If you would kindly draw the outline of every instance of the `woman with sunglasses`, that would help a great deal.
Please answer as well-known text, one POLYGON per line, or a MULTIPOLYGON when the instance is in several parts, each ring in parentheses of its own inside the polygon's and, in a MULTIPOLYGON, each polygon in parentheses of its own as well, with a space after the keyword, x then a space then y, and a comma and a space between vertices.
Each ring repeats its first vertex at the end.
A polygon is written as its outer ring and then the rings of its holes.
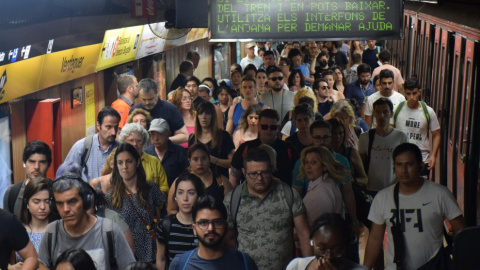
POLYGON ((199 177, 189 172, 187 172, 180 175, 176 180, 174 185, 174 200, 178 206, 178 213, 167 216, 168 221, 163 221, 158 225, 159 230, 158 239, 160 252, 159 253, 160 257, 156 260, 160 262, 160 269, 164 270, 177 254, 181 254, 196 247, 195 237, 193 233, 192 225, 193 223, 192 210, 193 206, 199 197, 203 196, 205 192, 205 185, 199 177))
POLYGON ((226 130, 231 134, 237 129, 241 116, 244 112, 249 106, 257 104, 263 108, 261 109, 269 108, 261 102, 257 101, 257 89, 256 80, 252 77, 246 76, 242 78, 241 85, 241 93, 243 97, 242 101, 236 104, 231 107, 229 112, 227 126, 226 130))
POLYGON ((333 213, 326 213, 315 220, 312 231, 310 236, 311 240, 311 245, 314 250, 314 256, 303 258, 297 258, 291 261, 285 270, 295 270, 299 269, 304 270, 334 269, 343 270, 366 270, 366 267, 352 262, 345 258, 346 254, 346 250, 349 244, 354 238, 352 231, 348 224, 341 215, 333 213))
MULTIPOLYGON (((181 114, 183 119, 189 135, 193 133, 195 128, 195 112, 193 104, 193 98, 188 90, 187 90, 179 86, 174 92, 172 96, 172 103, 177 107, 181 114)), ((183 148, 188 148, 188 142, 183 142, 185 143, 180 144, 183 148)))
POLYGON ((161 209, 165 202, 165 198, 156 184, 146 179, 146 175, 142 165, 140 156, 137 150, 131 145, 127 143, 122 143, 117 149, 114 159, 114 167, 112 175, 112 188, 106 196, 109 208, 120 214, 128 225, 133 235, 135 254, 138 260, 156 264, 156 258, 159 257, 157 240, 153 228, 159 220, 161 209))
MULTIPOLYGON (((29 181, 25 187, 24 196, 20 212, 20 220, 24 225, 27 231, 29 237, 35 248, 38 253, 42 236, 43 236, 47 225, 49 224, 51 215, 50 202, 50 198, 52 197, 50 185, 51 185, 50 181, 46 178, 38 178, 29 181)), ((23 262, 23 258, 16 252, 16 265, 8 265, 8 269, 21 269, 23 262)))
MULTIPOLYGON (((223 201, 224 196, 232 190, 232 186, 226 177, 210 169, 210 154, 208 148, 203 143, 197 143, 190 146, 188 152, 188 157, 190 164, 190 172, 200 178, 206 188, 205 193, 212 196, 218 200, 223 201)), ((176 214, 179 210, 178 203, 175 199, 175 194, 173 189, 169 190, 168 203, 168 214, 176 214)), ((175 180, 174 185, 177 184, 175 180)))
POLYGON ((312 226, 315 219, 325 213, 337 213, 343 215, 343 198, 339 188, 347 176, 348 172, 340 162, 336 161, 329 149, 323 146, 311 146, 304 149, 301 154, 301 161, 298 179, 303 179, 307 178, 309 180, 307 192, 303 200, 306 209, 309 225, 312 226))

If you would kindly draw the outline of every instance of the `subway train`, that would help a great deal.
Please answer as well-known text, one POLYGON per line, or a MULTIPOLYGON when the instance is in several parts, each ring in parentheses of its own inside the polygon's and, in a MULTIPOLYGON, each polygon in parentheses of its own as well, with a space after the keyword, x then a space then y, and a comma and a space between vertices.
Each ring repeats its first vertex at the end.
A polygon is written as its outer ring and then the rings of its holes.
POLYGON ((480 84, 480 17, 478 13, 480 3, 473 1, 441 1, 437 4, 432 4, 405 2, 403 22, 404 28, 402 40, 387 41, 385 47, 392 52, 393 65, 400 69, 404 77, 417 76, 421 82, 423 99, 429 105, 436 111, 441 127, 441 148, 434 171, 431 175, 433 180, 446 186, 452 191, 464 213, 467 226, 480 225, 479 159, 480 143, 480 92, 478 88, 480 84))

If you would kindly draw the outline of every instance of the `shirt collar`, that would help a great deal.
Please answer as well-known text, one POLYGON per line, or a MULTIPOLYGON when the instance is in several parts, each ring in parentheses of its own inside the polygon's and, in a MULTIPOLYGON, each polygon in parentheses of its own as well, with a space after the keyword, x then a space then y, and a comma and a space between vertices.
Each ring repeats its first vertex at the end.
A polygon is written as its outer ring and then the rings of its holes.
POLYGON ((123 100, 131 107, 132 107, 136 104, 124 96, 122 95, 121 94, 119 98, 123 100))

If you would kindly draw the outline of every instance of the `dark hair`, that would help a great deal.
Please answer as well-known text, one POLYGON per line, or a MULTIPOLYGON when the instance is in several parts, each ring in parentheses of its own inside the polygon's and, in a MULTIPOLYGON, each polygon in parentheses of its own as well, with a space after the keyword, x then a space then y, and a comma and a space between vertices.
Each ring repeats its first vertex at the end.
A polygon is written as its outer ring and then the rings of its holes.
POLYGON ((248 115, 254 113, 258 116, 262 110, 262 108, 260 105, 256 104, 252 104, 243 112, 239 121, 238 128, 238 129, 246 131, 248 127, 248 115))
POLYGON ((329 54, 326 52, 322 50, 321 50, 317 58, 318 59, 319 59, 324 56, 327 56, 327 58, 330 58, 329 54))
POLYGON ((369 65, 365 63, 361 63, 363 64, 358 65, 357 70, 357 74, 358 76, 363 73, 367 73, 367 71, 370 75, 371 73, 371 69, 370 65, 369 65))
POLYGON ((421 151, 417 145, 410 143, 406 143, 406 142, 397 146, 394 150, 392 154, 393 158, 394 163, 395 162, 395 158, 399 155, 404 153, 409 152, 413 154, 417 162, 421 164, 423 161, 423 159, 421 151))
POLYGON ((379 74, 378 74, 374 76, 373 81, 373 85, 375 85, 376 81, 379 81, 380 79, 380 78, 379 74))
POLYGON ((235 70, 240 72, 241 73, 242 73, 242 69, 241 65, 238 64, 238 63, 234 63, 230 66, 235 66, 235 70))
POLYGON ((408 90, 419 89, 420 89, 419 81, 417 77, 415 76, 414 76, 406 79, 404 83, 404 89, 408 90))
POLYGON ((324 78, 325 76, 329 76, 329 75, 333 76, 334 74, 333 70, 331 69, 326 69, 328 70, 324 70, 322 73, 322 77, 324 78))
POLYGON ((198 150, 204 151, 207 156, 208 159, 210 159, 210 152, 207 146, 204 144, 200 142, 192 145, 188 148, 187 155, 188 159, 190 159, 194 152, 198 150))
POLYGON ((218 83, 216 79, 211 77, 206 77, 200 82, 203 83, 207 81, 211 83, 212 83, 213 87, 212 91, 212 95, 214 99, 218 99, 218 83))
POLYGON ((310 134, 312 134, 314 129, 321 128, 326 128, 331 132, 332 129, 330 123, 322 119, 321 119, 314 121, 310 126, 310 134))
POLYGON ((114 167, 112 173, 111 183, 112 189, 111 197, 112 203, 113 208, 118 209, 122 208, 123 200, 125 196, 125 186, 122 178, 119 172, 117 161, 118 156, 120 153, 127 152, 136 160, 134 161, 140 163, 136 169, 137 181, 137 199, 140 206, 144 207, 147 205, 150 191, 150 187, 148 183, 147 184, 146 174, 143 167, 141 163, 141 158, 139 154, 135 148, 128 143, 123 143, 118 146, 115 154, 114 161, 114 167))
MULTIPOLYGON (((182 73, 188 72, 190 70, 194 68, 194 63, 189 60, 188 60, 181 62, 181 63, 179 67, 179 72, 182 73)), ((188 54, 187 55, 188 57, 188 54)))
POLYGON ((255 65, 253 64, 248 64, 244 69, 243 71, 243 75, 247 75, 247 72, 251 70, 254 70, 255 71, 255 75, 256 74, 258 70, 257 69, 255 65))
POLYGON ((305 97, 301 97, 298 101, 298 105, 307 104, 312 108, 312 112, 313 111, 314 103, 315 101, 311 98, 307 96, 303 96, 305 97))
POLYGON ((256 72, 256 75, 260 74, 258 73, 263 73, 267 74, 266 70, 262 69, 258 69, 256 72))
POLYGON ((204 101, 200 103, 197 107, 197 113, 195 119, 195 125, 194 134, 195 138, 194 143, 200 142, 198 140, 202 133, 202 128, 199 119, 199 115, 205 113, 211 116, 210 126, 212 139, 210 148, 213 149, 218 145, 222 145, 222 130, 218 129, 217 116, 216 111, 213 103, 204 101))
MULTIPOLYGON (((332 118, 326 121, 330 124, 332 132, 337 128, 341 126, 345 134, 345 127, 339 120, 335 118, 332 118)), ((341 143, 342 147, 345 140, 346 136, 344 136, 343 141, 341 143)), ((349 158, 350 160, 350 157, 349 158)))
POLYGON ((246 163, 249 162, 264 162, 268 163, 269 167, 271 166, 272 162, 271 157, 268 152, 264 149, 260 147, 255 147, 248 150, 244 159, 244 167, 246 170, 246 163))
POLYGON ((270 55, 273 55, 275 59, 275 55, 273 51, 269 49, 270 50, 264 50, 264 54, 263 57, 270 55))
POLYGON ((335 65, 331 67, 331 69, 334 73, 335 75, 335 70, 337 69, 341 72, 342 76, 342 82, 345 88, 347 85, 346 76, 344 75, 344 71, 342 67, 335 65))
POLYGON ((389 50, 385 49, 383 50, 379 53, 378 58, 383 62, 387 62, 391 60, 391 54, 389 50))
POLYGON ((180 182, 191 182, 193 186, 194 186, 197 193, 197 196, 200 197, 204 195, 205 193, 205 186, 201 179, 199 177, 192 173, 188 172, 184 172, 178 176, 175 182, 175 195, 176 197, 177 190, 180 182))
POLYGON ((292 120, 295 121, 297 116, 300 115, 304 115, 311 119, 314 119, 314 115, 312 107, 308 104, 307 104, 303 103, 305 104, 300 104, 295 107, 294 107, 292 115, 292 120))
POLYGON ((131 264, 124 269, 127 270, 157 270, 156 265, 155 267, 152 263, 148 262, 140 261, 138 261, 131 264))
POLYGON ((345 220, 340 214, 334 213, 325 213, 318 218, 313 222, 312 229, 310 236, 311 240, 317 232, 319 234, 319 229, 323 227, 328 227, 332 229, 337 230, 340 232, 342 247, 347 247, 351 241, 353 236, 351 228, 345 220))
POLYGON ((322 78, 318 79, 316 79, 313 84, 312 87, 312 89, 319 89, 320 87, 320 82, 323 82, 327 84, 328 86, 328 83, 326 79, 322 78))
POLYGON ((155 80, 154 80, 150 78, 143 78, 139 83, 137 88, 139 89, 137 90, 143 90, 144 93, 153 92, 156 94, 158 93, 158 86, 155 80))
POLYGON ((265 118, 275 119, 277 123, 280 119, 279 115, 277 111, 273 109, 264 109, 266 110, 262 110, 259 115, 259 122, 262 118, 266 117, 265 118))
POLYGON ((271 75, 269 74, 272 74, 276 72, 278 72, 282 73, 282 70, 276 66, 273 65, 268 67, 266 72, 268 77, 269 76, 271 75))
POLYGON ((182 84, 182 87, 185 87, 188 82, 193 81, 197 84, 198 87, 200 84, 200 80, 195 76, 190 76, 186 78, 185 78, 182 84))
POLYGON ((382 105, 387 104, 389 108, 391 113, 393 113, 393 103, 387 98, 381 97, 373 103, 373 109, 374 111, 376 107, 382 105))
POLYGON ((193 59, 194 55, 196 55, 200 57, 200 55, 198 51, 194 50, 191 50, 187 52, 186 59, 189 60, 193 59))
POLYGON ((44 142, 39 140, 35 140, 33 141, 27 142, 23 152, 23 162, 26 163, 28 159, 29 159, 31 155, 38 154, 45 155, 48 165, 48 167, 50 167, 52 160, 52 156, 50 147, 44 142))
POLYGON ((362 55, 358 53, 354 53, 352 56, 352 61, 354 64, 357 63, 361 63, 362 61, 362 55))
POLYGON ((293 48, 289 51, 288 56, 288 57, 290 60, 294 57, 299 56, 303 58, 303 54, 302 53, 299 49, 295 48, 293 48))
POLYGON ((222 201, 217 200, 213 197, 210 195, 205 195, 198 198, 192 209, 192 214, 193 220, 195 223, 198 211, 205 209, 214 210, 219 211, 222 218, 226 221, 227 219, 227 211, 222 201))
POLYGON ((116 117, 119 121, 121 119, 120 115, 116 110, 109 106, 106 106, 99 112, 97 117, 97 121, 101 126, 103 123, 103 121, 105 117, 110 116, 116 117))
MULTIPOLYGON (((31 214, 27 207, 29 201, 32 196, 41 191, 47 190, 49 194, 49 199, 53 198, 52 193, 51 187, 51 183, 49 179, 44 177, 39 177, 41 178, 36 178, 29 181, 25 187, 22 204, 20 214, 20 221, 25 224, 29 224, 32 219, 32 215, 31 214)), ((50 213, 54 210, 50 209, 50 213)))
POLYGON ((62 252, 56 260, 55 263, 55 267, 52 269, 56 269, 60 263, 62 263, 67 262, 71 264, 75 270, 94 269, 96 269, 95 263, 86 251, 80 248, 77 248, 73 249, 68 249, 62 252))
POLYGON ((287 65, 291 66, 291 64, 292 64, 290 59, 286 57, 281 57, 279 60, 279 62, 284 61, 287 65))
POLYGON ((380 76, 380 80, 381 80, 385 78, 392 78, 394 81, 394 75, 393 71, 392 71, 389 69, 383 69, 385 70, 381 70, 379 76, 380 76))
POLYGON ((295 82, 294 82, 296 73, 297 74, 299 74, 300 78, 300 83, 301 87, 305 87, 305 80, 302 71, 299 69, 293 69, 290 74, 288 78, 288 87, 295 86, 295 82))
POLYGON ((256 88, 257 84, 255 78, 249 75, 246 75, 242 77, 242 79, 241 83, 243 84, 243 82, 249 81, 254 83, 254 84, 256 88))

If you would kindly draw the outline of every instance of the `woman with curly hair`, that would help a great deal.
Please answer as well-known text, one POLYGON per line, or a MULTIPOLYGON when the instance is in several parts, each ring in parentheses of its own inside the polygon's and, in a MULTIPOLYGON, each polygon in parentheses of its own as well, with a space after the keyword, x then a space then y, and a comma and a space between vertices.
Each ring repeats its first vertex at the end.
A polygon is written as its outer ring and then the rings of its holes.
POLYGON ((141 158, 137 150, 131 145, 127 143, 122 143, 117 149, 114 159, 114 167, 112 175, 112 188, 105 197, 110 208, 120 214, 128 225, 133 235, 135 254, 139 261, 143 261, 155 263, 157 256, 157 240, 153 228, 159 220, 161 210, 166 200, 159 188, 156 184, 146 179, 146 175, 141 162, 141 158))
MULTIPOLYGON (((181 114, 189 135, 193 133, 195 129, 195 112, 193 104, 193 98, 188 90, 187 90, 179 86, 174 92, 172 96, 172 103, 177 107, 181 114)), ((183 148, 188 148, 188 141, 180 144, 183 148)))
POLYGON ((152 118, 149 112, 145 110, 141 109, 136 109, 131 112, 127 119, 127 123, 137 123, 141 125, 147 130, 149 129, 152 118))

